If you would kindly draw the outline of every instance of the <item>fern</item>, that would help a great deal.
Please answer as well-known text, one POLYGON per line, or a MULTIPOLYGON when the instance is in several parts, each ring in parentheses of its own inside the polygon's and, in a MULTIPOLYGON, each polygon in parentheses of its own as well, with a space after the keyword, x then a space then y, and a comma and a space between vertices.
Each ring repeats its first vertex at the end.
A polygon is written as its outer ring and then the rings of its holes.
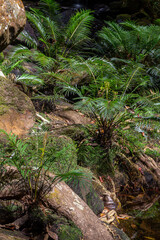
POLYGON ((33 61, 35 61, 37 64, 39 66, 43 69, 49 69, 49 70, 54 68, 54 67, 57 62, 54 58, 49 57, 42 53, 38 51, 35 51, 32 57, 33 61))
POLYGON ((60 5, 54 0, 40 0, 39 4, 41 9, 42 9, 42 10, 47 16, 49 13, 49 16, 52 20, 52 18, 57 20, 59 19, 58 15, 60 11, 60 5), (58 19, 56 18, 58 17, 58 18, 58 19))
MULTIPOLYGON (((48 171, 50 170, 54 162, 55 158, 52 153, 54 151, 49 152, 50 145, 46 145, 52 141, 50 139, 48 142, 48 137, 46 133, 42 137, 41 133, 39 136, 37 135, 34 136, 34 141, 30 138, 29 140, 23 141, 13 134, 5 132, 4 130, 0 130, 0 132, 4 134, 7 138, 8 142, 5 146, 5 151, 3 156, 5 159, 5 163, 1 158, 0 165, 2 174, 0 177, 0 186, 2 189, 6 186, 12 185, 12 182, 4 181, 5 172, 5 166, 7 165, 16 167, 21 177, 20 181, 17 181, 17 184, 20 190, 22 187, 30 197, 33 202, 38 201, 46 194, 47 194, 50 189, 52 185, 56 185, 58 182, 66 180, 77 180, 82 177, 83 179, 88 178, 88 175, 78 170, 67 172, 57 174, 52 180, 48 171)), ((61 154, 59 150, 55 154, 58 159, 61 154)), ((13 174, 11 171, 9 179, 11 180, 13 174)))
POLYGON ((43 85, 44 83, 44 81, 38 77, 34 75, 24 74, 22 74, 22 75, 16 78, 16 82, 19 82, 26 85, 27 86, 34 86, 43 85))
POLYGON ((33 48, 35 48, 36 50, 37 46, 37 41, 32 37, 31 37, 27 31, 23 30, 24 31, 20 33, 19 37, 23 39, 22 40, 26 43, 28 47, 33 48))
POLYGON ((65 49, 63 53, 64 56, 67 56, 71 50, 76 48, 80 49, 80 48, 85 46, 89 43, 90 39, 89 36, 91 29, 91 25, 94 19, 95 18, 91 15, 91 11, 89 10, 80 10, 82 11, 77 11, 77 13, 71 17, 67 26, 66 25, 66 30, 65 34, 66 36, 66 44, 65 49))
POLYGON ((43 19, 41 19, 41 15, 39 14, 35 14, 34 12, 34 14, 30 12, 28 12, 26 13, 27 17, 32 24, 34 24, 35 27, 38 32, 40 37, 45 40, 47 40, 47 33, 45 27, 43 23, 43 19))
POLYGON ((157 33, 160 29, 160 27, 152 25, 150 26, 139 26, 135 24, 136 23, 129 21, 131 22, 126 22, 119 25, 117 23, 111 22, 107 22, 105 23, 109 26, 107 27, 103 27, 101 31, 98 34, 99 37, 104 48, 110 52, 113 51, 116 57, 125 58, 125 59, 129 58, 133 58, 136 60, 139 55, 143 53, 143 58, 151 52, 154 48, 158 47, 159 41, 160 43, 160 38, 158 34, 157 33))

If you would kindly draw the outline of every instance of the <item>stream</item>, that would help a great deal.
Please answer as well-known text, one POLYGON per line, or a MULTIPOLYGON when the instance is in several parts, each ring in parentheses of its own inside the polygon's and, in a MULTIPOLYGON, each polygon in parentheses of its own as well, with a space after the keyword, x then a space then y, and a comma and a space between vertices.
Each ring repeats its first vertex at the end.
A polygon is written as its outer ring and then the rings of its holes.
POLYGON ((160 203, 157 201, 153 206, 146 211, 138 210, 133 210, 127 209, 126 208, 125 213, 132 217, 126 220, 120 220, 120 223, 119 228, 122 228, 126 234, 131 238, 129 239, 140 240, 160 240, 160 203))

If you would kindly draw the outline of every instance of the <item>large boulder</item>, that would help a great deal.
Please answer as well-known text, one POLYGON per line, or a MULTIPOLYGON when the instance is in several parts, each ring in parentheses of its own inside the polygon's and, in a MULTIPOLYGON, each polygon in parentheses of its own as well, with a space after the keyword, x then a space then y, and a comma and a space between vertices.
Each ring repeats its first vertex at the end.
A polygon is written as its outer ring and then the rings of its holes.
POLYGON ((13 40, 14 40, 17 36, 23 29, 25 25, 26 21, 25 11, 24 8, 23 4, 21 0, 0 0, 0 52, 13 40))
POLYGON ((28 131, 33 125, 34 124, 35 112, 34 107, 29 97, 19 90, 12 81, 8 79, 3 75, 1 71, 0 72, 0 129, 2 129, 9 133, 10 132, 12 132, 17 135, 25 135, 28 131))

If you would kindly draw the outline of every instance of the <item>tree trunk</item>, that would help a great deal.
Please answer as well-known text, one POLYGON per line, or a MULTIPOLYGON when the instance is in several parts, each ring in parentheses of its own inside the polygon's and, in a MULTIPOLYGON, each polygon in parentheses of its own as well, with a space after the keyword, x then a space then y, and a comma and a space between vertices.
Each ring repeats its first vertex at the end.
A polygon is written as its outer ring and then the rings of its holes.
POLYGON ((55 185, 51 190, 45 197, 44 201, 47 203, 50 208, 57 209, 57 211, 73 221, 78 228, 82 230, 83 238, 85 240, 113 240, 113 238, 107 229, 93 212, 84 201, 67 186, 64 182, 61 182, 55 185))

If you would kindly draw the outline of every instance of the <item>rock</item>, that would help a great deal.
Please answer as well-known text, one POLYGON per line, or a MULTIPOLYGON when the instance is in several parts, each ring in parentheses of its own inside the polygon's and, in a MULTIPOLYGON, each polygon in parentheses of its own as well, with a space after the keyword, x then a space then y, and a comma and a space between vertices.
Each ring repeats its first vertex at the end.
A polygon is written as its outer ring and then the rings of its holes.
POLYGON ((25 12, 23 4, 21 1, 22 0, 1 0, 0 3, 0 51, 2 51, 10 42, 14 40, 17 36, 23 29, 25 25, 26 21, 25 12))
POLYGON ((96 17, 105 18, 108 13, 110 10, 108 6, 109 5, 102 4, 98 4, 94 6, 95 9, 94 14, 96 17))
POLYGON ((74 181, 70 182, 67 183, 72 190, 82 199, 83 199, 96 215, 97 215, 103 211, 104 207, 103 201, 101 200, 99 196, 94 189, 92 185, 91 179, 88 178, 87 180, 85 179, 79 179, 78 181, 74 181))
POLYGON ((25 135, 34 124, 35 114, 35 110, 33 105, 30 99, 22 92, 18 89, 12 81, 6 78, 5 77, 1 71, 0 72, 0 124, 0 129, 2 129, 9 133, 10 132, 12 132, 17 135, 22 136, 20 135, 25 135))
POLYGON ((64 102, 60 102, 61 105, 57 104, 56 107, 56 112, 55 110, 54 114, 66 120, 68 124, 68 125, 75 124, 85 124, 83 125, 89 124, 91 123, 91 119, 88 118, 82 113, 73 109, 73 105, 72 105, 64 102))
POLYGON ((61 173, 65 173, 69 171, 75 170, 77 167, 77 152, 76 147, 72 139, 69 137, 63 135, 57 136, 51 135, 51 138, 48 139, 48 143, 46 147, 46 154, 48 154, 48 157, 52 163, 52 170, 57 174, 61 173))
POLYGON ((0 240, 29 240, 29 238, 25 236, 21 233, 17 231, 11 231, 4 229, 0 229, 0 240))
MULTIPOLYGON (((45 159, 47 159, 47 168, 49 165, 49 170, 55 173, 55 174, 64 173, 77 169, 77 151, 76 146, 72 139, 70 137, 62 135, 56 135, 52 132, 47 134, 47 142, 45 148, 45 159)), ((36 145, 35 143, 35 135, 33 134, 28 139, 27 144, 30 144, 30 149, 36 149, 36 147, 37 143, 40 149, 44 147, 44 139, 46 136, 41 131, 41 133, 38 138, 36 145)))

